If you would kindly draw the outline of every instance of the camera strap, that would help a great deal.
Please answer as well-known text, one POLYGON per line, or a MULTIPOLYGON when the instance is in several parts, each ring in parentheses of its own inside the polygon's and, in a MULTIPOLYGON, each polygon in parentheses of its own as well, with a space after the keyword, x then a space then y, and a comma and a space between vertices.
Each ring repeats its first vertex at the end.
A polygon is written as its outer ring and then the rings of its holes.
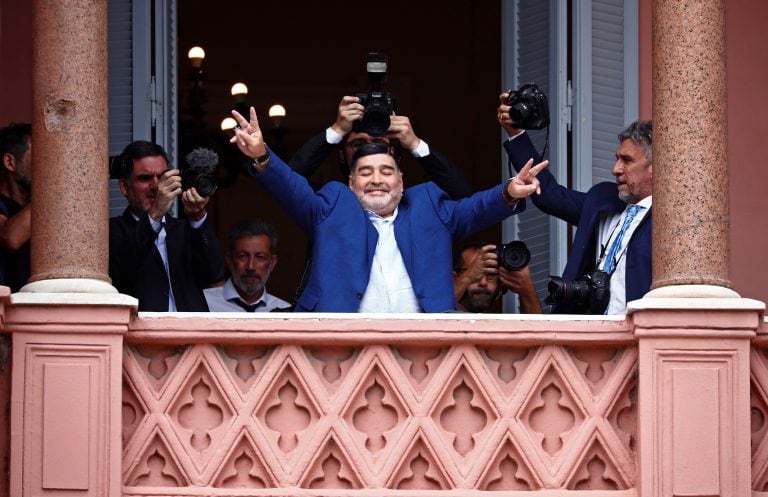
MULTIPOLYGON (((620 218, 619 218, 614 225, 604 243, 600 245, 601 249, 596 265, 595 269, 600 269, 602 263, 605 257, 608 247, 608 243, 612 238, 618 226, 620 218)), ((597 229, 596 235, 599 240, 599 229, 597 229)))
MULTIPOLYGON (((622 248, 623 240, 626 233, 632 224, 632 222, 642 208, 636 204, 630 204, 623 214, 624 218, 619 231, 616 235, 606 254, 605 249, 606 245, 602 245, 601 257, 598 262, 598 269, 603 262, 602 270, 611 275, 612 275, 620 260, 626 251, 627 247, 622 248)), ((621 221, 621 216, 613 228, 608 240, 612 238, 621 221)))

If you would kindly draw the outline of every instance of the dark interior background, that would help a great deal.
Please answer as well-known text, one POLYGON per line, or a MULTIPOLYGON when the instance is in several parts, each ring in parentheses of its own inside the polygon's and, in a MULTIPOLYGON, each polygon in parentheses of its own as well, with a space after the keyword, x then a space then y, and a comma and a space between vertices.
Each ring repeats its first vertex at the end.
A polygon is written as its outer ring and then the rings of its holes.
MULTIPOLYGON (((364 65, 367 52, 385 52, 389 58, 389 74, 385 88, 395 96, 397 113, 409 116, 417 135, 452 159, 460 167, 475 191, 500 182, 500 132, 495 116, 501 78, 501 31, 500 2, 484 1, 392 1, 382 4, 331 1, 306 3, 299 7, 295 3, 242 1, 215 5, 203 0, 178 1, 178 31, 180 148, 201 144, 213 147, 220 153, 222 167, 236 172, 239 158, 218 127, 235 103, 229 87, 240 80, 250 88, 246 103, 255 106, 270 145, 276 145, 274 127, 266 112, 274 102, 286 106, 287 116, 281 123, 282 147, 288 156, 304 142, 333 123, 341 96, 365 91, 369 88, 364 65), (197 102, 199 114, 190 113, 191 79, 187 51, 197 44, 205 49, 202 92, 197 102)), ((304 266, 306 237, 255 182, 241 174, 222 178, 223 184, 211 204, 210 212, 217 225, 220 241, 225 245, 227 228, 241 220, 257 217, 273 222, 280 234, 279 263, 268 284, 269 292, 291 301, 304 266)), ((406 187, 428 179, 409 155, 402 161, 406 187)), ((318 184, 342 178, 332 156, 312 180, 318 184)), ((499 227, 476 236, 498 242, 501 232, 499 227)))

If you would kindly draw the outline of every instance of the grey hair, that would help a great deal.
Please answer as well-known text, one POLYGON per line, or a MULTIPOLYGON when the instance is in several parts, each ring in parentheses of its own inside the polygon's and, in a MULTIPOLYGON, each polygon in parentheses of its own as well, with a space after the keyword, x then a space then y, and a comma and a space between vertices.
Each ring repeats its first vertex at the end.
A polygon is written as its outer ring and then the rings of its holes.
POLYGON ((647 163, 652 163, 652 141, 653 129, 651 120, 637 120, 629 125, 628 127, 618 134, 619 144, 628 139, 638 144, 643 146, 645 156, 647 163))

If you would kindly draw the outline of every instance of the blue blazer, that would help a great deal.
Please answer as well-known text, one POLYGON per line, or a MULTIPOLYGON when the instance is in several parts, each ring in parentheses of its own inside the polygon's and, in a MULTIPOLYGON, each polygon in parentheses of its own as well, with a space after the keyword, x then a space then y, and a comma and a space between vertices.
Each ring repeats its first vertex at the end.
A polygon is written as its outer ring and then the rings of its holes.
MULTIPOLYGON (((538 208, 547 214, 555 216, 577 227, 574 237, 572 248, 562 278, 570 280, 577 279, 594 270, 599 252, 598 241, 599 220, 606 216, 623 211, 627 205, 618 196, 618 189, 616 183, 602 182, 592 187, 585 193, 572 190, 559 185, 554 176, 545 168, 537 176, 541 183, 541 195, 534 195, 530 198, 538 208)), ((646 215, 629 240, 626 255, 625 289, 627 302, 641 298, 649 291, 652 280, 652 211, 646 215)), ((503 144, 511 163, 516 170, 520 170, 531 157, 537 164, 541 159, 526 132, 512 140, 508 140, 503 144)), ((555 312, 563 313, 574 312, 574 310, 561 306, 556 308, 555 312)))
MULTIPOLYGON (((254 176, 313 240, 312 266, 307 285, 296 306, 295 311, 338 312, 357 312, 367 286, 378 237, 378 233, 348 185, 331 181, 315 193, 304 177, 294 172, 278 157, 272 154, 269 168, 254 176)), ((500 185, 458 201, 452 200, 433 183, 425 183, 405 190, 394 225, 395 237, 419 304, 424 312, 443 312, 457 309, 453 291, 452 260, 452 242, 493 225, 507 217, 524 209, 524 200, 511 209, 503 200, 500 185)))

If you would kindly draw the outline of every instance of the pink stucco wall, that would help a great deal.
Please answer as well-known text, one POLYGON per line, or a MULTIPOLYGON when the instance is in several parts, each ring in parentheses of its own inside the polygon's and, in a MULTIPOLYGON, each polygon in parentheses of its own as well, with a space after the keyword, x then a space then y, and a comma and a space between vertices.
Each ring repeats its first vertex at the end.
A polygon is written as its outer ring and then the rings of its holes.
POLYGON ((768 301, 768 286, 765 282, 768 263, 768 232, 763 215, 767 206, 765 186, 768 182, 768 171, 761 146, 768 134, 768 94, 765 83, 768 79, 768 32, 765 28, 765 21, 768 17, 768 2, 754 0, 729 0, 726 4, 727 39, 728 115, 730 186, 731 252, 731 278, 735 289, 743 296, 768 301))

